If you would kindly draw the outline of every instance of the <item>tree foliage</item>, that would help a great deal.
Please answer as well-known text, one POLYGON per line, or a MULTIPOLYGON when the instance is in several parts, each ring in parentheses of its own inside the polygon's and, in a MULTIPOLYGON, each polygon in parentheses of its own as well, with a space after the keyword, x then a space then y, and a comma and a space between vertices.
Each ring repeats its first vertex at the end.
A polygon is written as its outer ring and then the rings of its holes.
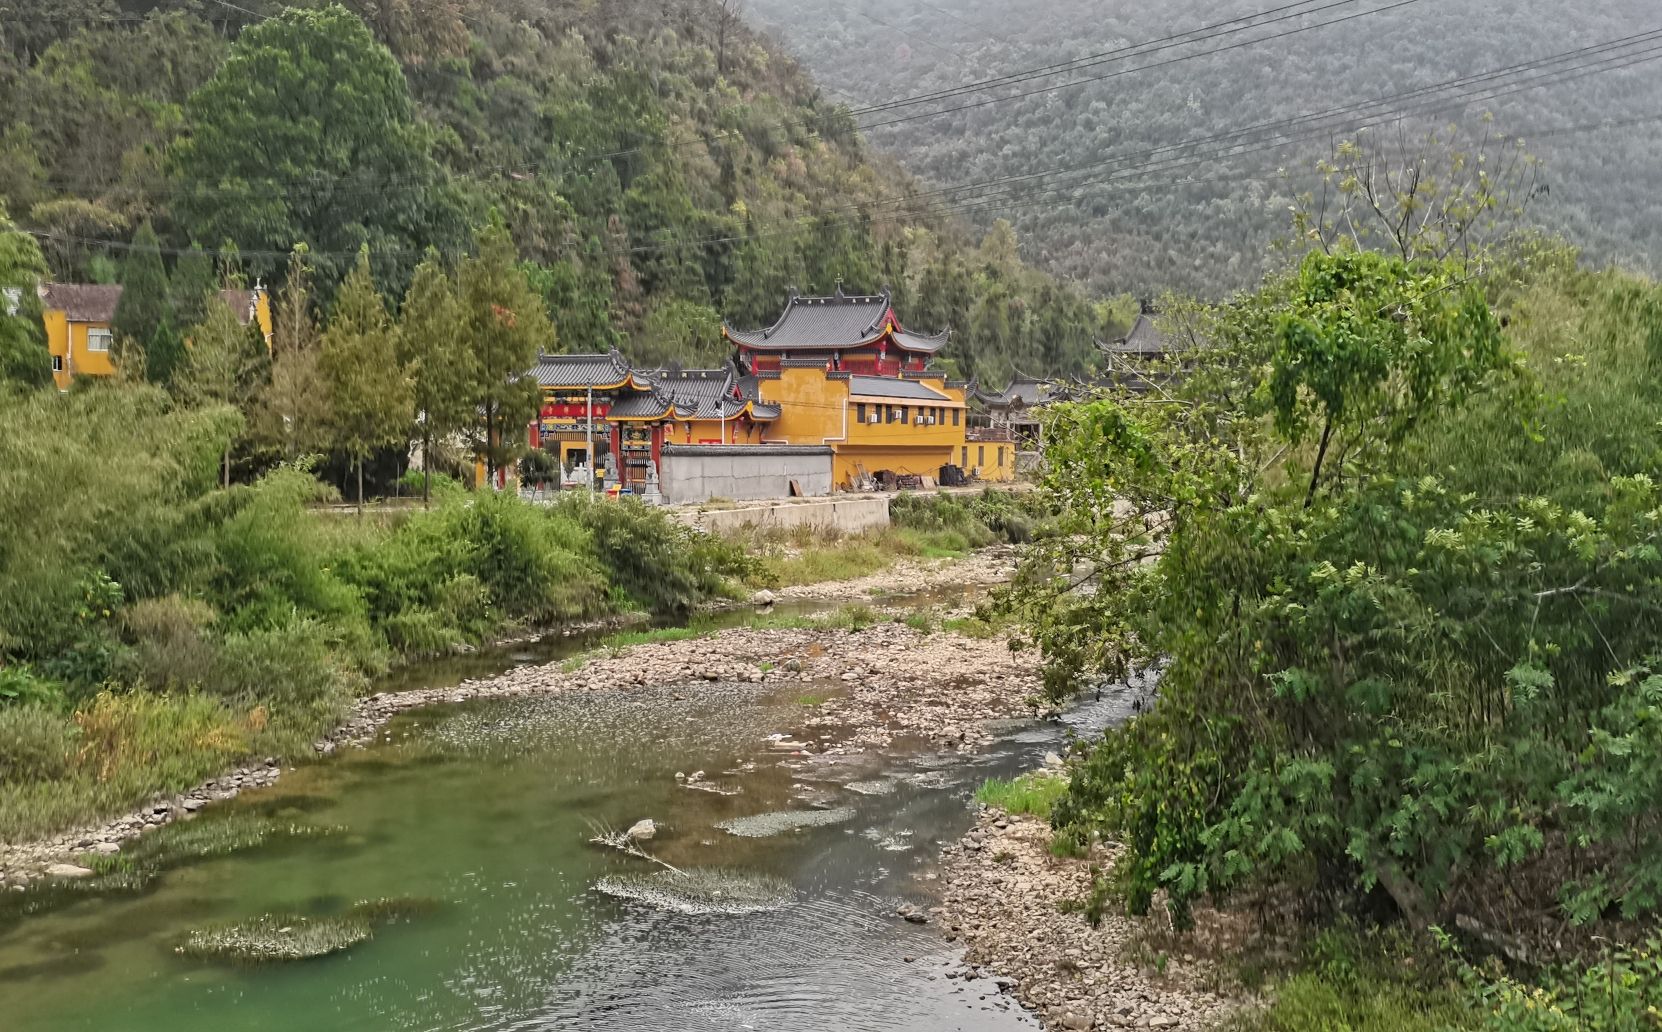
POLYGON ((711 361, 708 311, 750 327, 776 320, 790 287, 806 293, 894 289, 907 324, 928 333, 951 327, 959 371, 998 385, 1012 372, 1082 375, 1095 359, 1094 338, 1117 336, 1126 326, 1076 290, 1012 261, 1013 237, 1003 229, 983 262, 975 232, 915 201, 919 186, 891 164, 872 161, 847 114, 722 0, 527 5, 517 0, 353 0, 264 19, 194 0, 159 0, 142 22, 64 19, 39 33, 49 42, 0 55, 0 93, 13 123, 0 136, 0 196, 42 233, 55 276, 74 281, 105 276, 111 239, 152 218, 169 247, 184 250, 195 240, 237 252, 250 280, 281 286, 284 259, 296 243, 309 245, 316 293, 327 303, 364 242, 371 246, 389 300, 400 295, 429 245, 454 267, 466 252, 466 228, 497 210, 570 349, 602 351, 614 346, 659 356, 674 341, 694 347, 680 362, 711 361))
POLYGON ((160 253, 159 239, 147 221, 136 233, 122 273, 122 291, 111 325, 118 342, 118 361, 131 367, 130 371, 158 384, 167 385, 183 357, 183 345, 177 331, 172 308, 168 275, 160 253))
POLYGON ((399 359, 397 331, 373 282, 367 249, 343 283, 319 352, 318 370, 329 395, 330 442, 352 459, 357 471, 357 501, 361 512, 363 500, 363 463, 377 449, 409 442, 414 414, 410 381, 399 359))
POLYGON ((322 283, 332 286, 349 264, 342 256, 368 245, 402 271, 391 280, 400 284, 414 263, 404 256, 428 243, 453 242, 461 223, 443 173, 430 155, 428 132, 417 119, 402 69, 357 16, 336 5, 314 10, 290 10, 243 32, 214 76, 191 95, 187 108, 191 131, 172 148, 169 167, 178 219, 199 239, 235 239, 255 271, 269 275, 278 269, 264 254, 286 254, 297 242, 311 245, 322 283))
POLYGON ((35 240, 22 232, 0 210, 0 392, 18 388, 41 387, 51 382, 51 368, 36 286, 46 272, 45 261, 35 240))
POLYGON ((476 253, 464 261, 458 274, 463 333, 472 351, 474 373, 468 398, 479 416, 478 447, 490 476, 511 463, 523 446, 523 429, 536 413, 541 391, 528 375, 540 350, 554 351, 555 333, 541 299, 532 288, 520 266, 512 238, 500 216, 493 216, 491 223, 478 233, 476 253))
POLYGON ((1648 355, 1659 326, 1655 286, 1616 274, 1583 274, 1551 252, 1527 256, 1480 285, 1451 264, 1320 250, 1256 295, 1205 315, 1211 341, 1170 399, 1104 398, 1061 407, 1052 418, 1046 488, 1062 507, 1061 532, 1044 543, 1012 596, 1046 652, 1048 687, 1063 695, 1091 677, 1139 666, 1158 671, 1161 697, 1153 712, 1108 735, 1080 761, 1056 818, 1065 835, 1111 834, 1129 846, 1119 882, 1134 910, 1162 895, 1181 917, 1194 899, 1277 882, 1332 895, 1377 889, 1412 922, 1543 932, 1542 905, 1581 925, 1609 914, 1641 919, 1662 907, 1653 758, 1662 754, 1662 726, 1654 720, 1662 590, 1662 498, 1657 489, 1658 424, 1636 413, 1658 390, 1648 355), (1513 349, 1502 345, 1496 306, 1517 329, 1513 349))
POLYGON ((477 416, 472 388, 478 381, 477 359, 463 332, 464 321, 456 287, 437 255, 432 253, 417 269, 400 311, 397 337, 400 361, 412 385, 412 398, 420 429, 423 453, 423 497, 429 496, 433 442, 470 429, 477 416))
MULTIPOLYGON (((1662 240, 1662 213, 1655 207, 1656 134, 1624 123, 1660 107, 1662 87, 1643 63, 1545 80, 1539 70, 1517 76, 1540 88, 1501 91, 1456 90, 1401 98, 1410 91, 1628 37, 1655 12, 1647 0, 1517 0, 1499 20, 1486 0, 1455 0, 1382 9, 1285 36, 1312 21, 1183 42, 1172 35, 1262 14, 1269 5, 1246 0, 1174 0, 1159 4, 1090 0, 955 0, 890 6, 880 14, 853 0, 749 0, 748 15, 774 33, 823 83, 863 104, 882 104, 1071 61, 1097 61, 1000 88, 864 117, 865 124, 907 120, 869 130, 872 145, 924 180, 950 188, 1027 176, 996 191, 1007 206, 977 204, 994 189, 966 190, 970 218, 983 228, 1010 217, 1037 265, 1103 293, 1150 295, 1173 289, 1215 300, 1255 286, 1269 267, 1265 249, 1286 234, 1285 215, 1303 196, 1321 194, 1332 140, 1354 139, 1357 160, 1328 161, 1372 185, 1385 208, 1411 193, 1427 203, 1415 210, 1415 220, 1438 210, 1482 226, 1508 221, 1516 200, 1530 197, 1530 220, 1583 245, 1591 257, 1654 271, 1662 240), (1451 121, 1465 128, 1464 165, 1437 158, 1421 165, 1427 135, 1444 137, 1451 121), (1518 166, 1508 138, 1525 140, 1542 163, 1518 166), (1164 40, 1158 51, 1101 60, 1129 46, 1164 40), (1439 193, 1387 187, 1412 183, 1416 167, 1439 193), (1326 121, 1311 116, 1337 108, 1349 113, 1326 121), (1402 125, 1381 112, 1409 112, 1402 125)), ((1339 194, 1343 173, 1328 181, 1330 217, 1367 198, 1339 194)), ((1329 239, 1345 233, 1342 218, 1328 223, 1329 239)))

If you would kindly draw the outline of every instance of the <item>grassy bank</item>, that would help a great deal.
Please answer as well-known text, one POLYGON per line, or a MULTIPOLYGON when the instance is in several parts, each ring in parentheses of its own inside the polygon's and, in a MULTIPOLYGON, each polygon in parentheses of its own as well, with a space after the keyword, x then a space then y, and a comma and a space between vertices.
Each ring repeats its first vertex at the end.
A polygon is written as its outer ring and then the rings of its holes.
POLYGON ((1001 543, 1021 543, 1030 539, 1044 515, 1038 495, 989 489, 975 495, 931 494, 902 494, 891 502, 891 526, 859 534, 833 535, 806 527, 773 534, 752 534, 742 539, 748 551, 759 559, 748 582, 754 587, 785 587, 833 581, 852 580, 877 574, 903 560, 960 558, 977 549, 1001 543))
POLYGON ((0 546, 0 841, 29 840, 194 784, 249 756, 303 756, 317 735, 340 719, 367 677, 394 664, 488 640, 516 628, 554 626, 635 610, 674 619, 756 573, 740 546, 686 530, 656 511, 632 504, 530 506, 510 497, 452 494, 432 509, 356 521, 308 508, 329 493, 305 468, 280 467, 254 484, 220 488, 215 459, 235 422, 228 413, 176 410, 159 391, 124 389, 31 397, 0 413, 0 518, 10 530, 0 546), (46 440, 62 442, 61 450, 28 446, 46 440))

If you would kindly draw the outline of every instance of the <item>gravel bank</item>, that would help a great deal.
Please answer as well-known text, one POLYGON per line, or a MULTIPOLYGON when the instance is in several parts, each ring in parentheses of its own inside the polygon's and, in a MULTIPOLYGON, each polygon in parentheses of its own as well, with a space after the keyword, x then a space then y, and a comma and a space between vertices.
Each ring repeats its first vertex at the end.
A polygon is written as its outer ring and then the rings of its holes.
MULTIPOLYGON (((989 739, 982 721, 1031 714, 1026 700, 1040 689, 1032 655, 1014 656, 1002 640, 977 640, 941 632, 925 633, 888 621, 861 630, 739 628, 702 638, 640 645, 617 652, 596 652, 576 671, 561 664, 518 668, 492 678, 466 681, 452 688, 378 694, 359 700, 346 722, 314 746, 320 755, 369 741, 395 715, 425 706, 546 693, 633 690, 698 681, 798 684, 804 697, 825 697, 818 706, 804 707, 802 725, 775 747, 790 751, 846 754, 884 745, 901 736, 926 739, 944 748, 972 747, 989 739)), ((273 758, 228 773, 179 796, 160 799, 117 819, 32 843, 0 846, 0 888, 20 889, 55 863, 87 853, 117 853, 122 843, 152 827, 192 815, 212 803, 277 781, 283 769, 273 758)))
POLYGON ((893 593, 922 593, 964 587, 992 585, 1006 581, 1013 575, 1016 563, 1016 550, 1008 546, 997 546, 975 552, 961 559, 905 559, 875 574, 853 580, 789 586, 771 592, 778 600, 843 599, 855 600, 893 593))
POLYGON ((1089 898, 1092 865, 1110 866, 1116 853, 1100 846, 1089 859, 1057 859, 1049 853, 1050 829, 1045 822, 1029 817, 1008 818, 996 810, 986 810, 973 831, 943 853, 941 900, 934 917, 948 938, 966 944, 968 975, 995 979, 1041 1018, 1047 1028, 1066 1030, 1141 1028, 1195 1030, 1217 1028, 1239 1005, 1207 988, 1211 981, 1206 965, 1173 956, 1157 971, 1153 959, 1137 947, 1142 925, 1113 911, 1094 929, 1081 915, 1060 913, 1057 903, 1089 898))

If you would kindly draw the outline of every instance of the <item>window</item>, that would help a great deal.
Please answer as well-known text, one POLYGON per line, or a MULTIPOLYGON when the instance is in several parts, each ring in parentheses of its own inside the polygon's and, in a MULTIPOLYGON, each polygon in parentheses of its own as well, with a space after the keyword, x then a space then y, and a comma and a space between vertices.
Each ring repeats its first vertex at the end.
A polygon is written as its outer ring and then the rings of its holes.
POLYGON ((909 420, 909 409, 901 406, 900 411, 899 423, 906 424, 909 420))
POLYGON ((864 424, 867 420, 867 405, 864 403, 857 403, 857 423, 864 424))
POLYGON ((961 415, 961 410, 954 409, 952 413, 952 424, 955 428, 960 425, 961 415))
POLYGON ((52 355, 52 370, 55 372, 62 372, 64 369, 64 358, 60 355, 52 355))
POLYGON ((107 352, 111 350, 112 338, 112 331, 103 329, 88 329, 86 339, 86 347, 89 352, 107 352))
POLYGON ((960 468, 968 468, 968 450, 967 445, 961 448, 961 457, 960 468))
POLYGON ((985 465, 985 450, 984 446, 978 446, 977 453, 977 468, 981 467, 985 465))
POLYGON ((895 422, 897 409, 891 406, 884 406, 884 419, 885 423, 891 423, 895 422))
POLYGON ((997 447, 996 452, 997 465, 1001 470, 1004 466, 1005 458, 1005 451, 1003 447, 997 447))

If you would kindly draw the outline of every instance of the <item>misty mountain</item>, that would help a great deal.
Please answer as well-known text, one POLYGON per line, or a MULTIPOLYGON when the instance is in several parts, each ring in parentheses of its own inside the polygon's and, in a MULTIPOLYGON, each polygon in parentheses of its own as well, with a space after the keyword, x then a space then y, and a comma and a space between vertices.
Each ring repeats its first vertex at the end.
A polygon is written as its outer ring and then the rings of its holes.
MULTIPOLYGON (((1029 79, 925 104, 858 115, 859 109, 1125 48, 1276 8, 1269 0, 1173 0, 1165 5, 1102 0, 748 0, 748 10, 852 109, 875 147, 897 157, 910 171, 941 187, 981 184, 1050 169, 1091 169, 1114 180, 1061 190, 1050 185, 1090 179, 1091 171, 942 199, 976 222, 1008 217, 1018 231, 1026 257, 1106 292, 1176 289, 1215 295, 1252 282, 1264 266, 1266 247, 1289 232, 1288 207, 1321 182, 1313 168, 1360 118, 1310 138, 1227 158, 1216 144, 1195 149, 1199 159, 1176 171, 1145 172, 1149 151, 1368 101, 1661 28, 1662 10, 1647 0, 1519 0, 1505 5, 1479 0, 1322 0, 1290 9, 1300 16, 1205 40, 1171 41, 1073 73, 1029 79)), ((1488 100, 1483 92, 1426 95, 1416 119, 1379 125, 1372 132, 1414 140, 1423 132, 1455 122, 1469 138, 1491 133, 1520 137, 1541 163, 1529 218, 1581 245, 1591 257, 1653 270, 1662 240, 1662 52, 1655 42, 1604 53, 1606 71, 1582 58, 1491 82, 1537 85, 1488 100)))

